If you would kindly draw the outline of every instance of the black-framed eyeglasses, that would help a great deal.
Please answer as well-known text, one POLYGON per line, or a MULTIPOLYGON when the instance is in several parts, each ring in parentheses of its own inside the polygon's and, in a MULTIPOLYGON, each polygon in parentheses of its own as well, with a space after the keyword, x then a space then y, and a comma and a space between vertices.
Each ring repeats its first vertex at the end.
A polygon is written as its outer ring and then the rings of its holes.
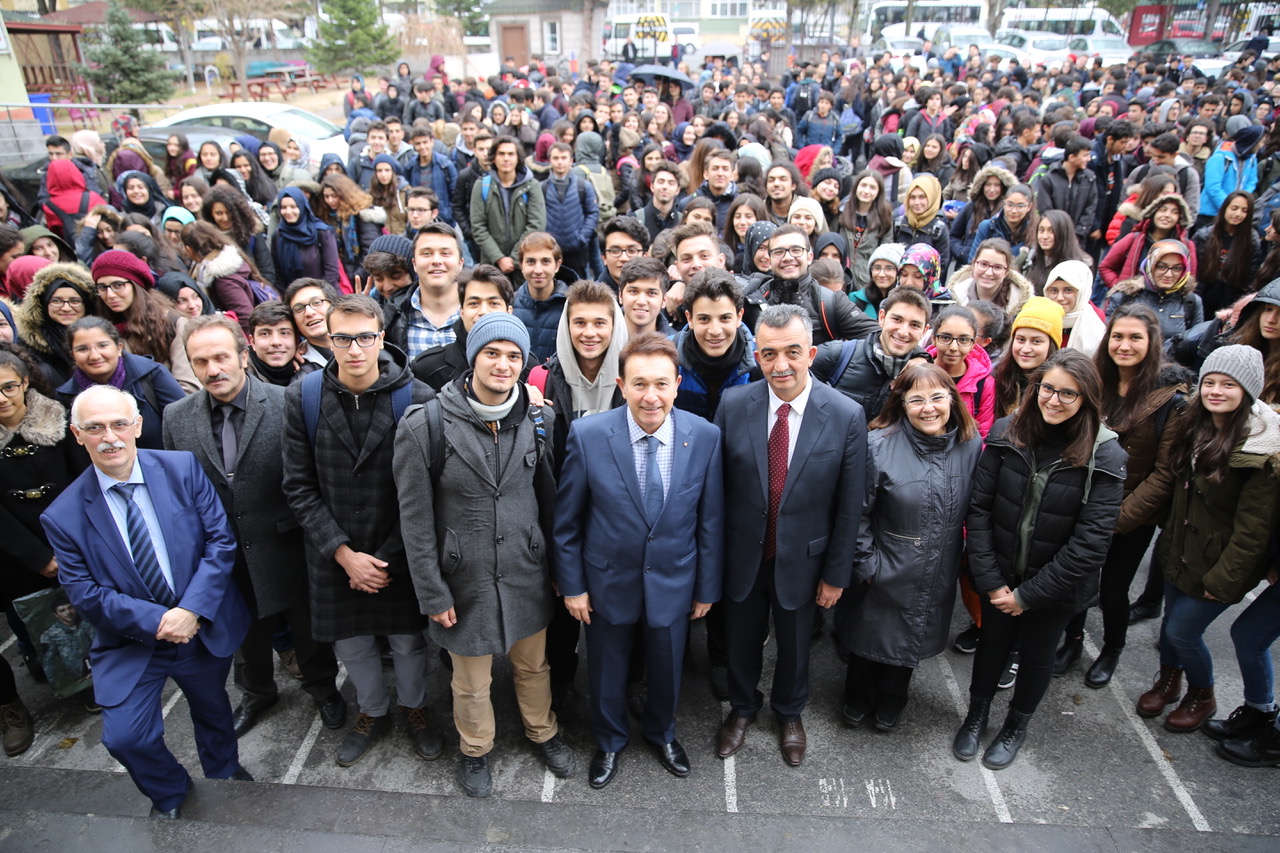
POLYGON ((330 341, 333 347, 343 349, 349 349, 353 341, 362 348, 368 348, 373 346, 381 336, 382 332, 370 332, 353 335, 341 334, 330 334, 330 341))
POLYGON ((1037 393, 1041 399, 1048 401, 1056 394, 1062 404, 1067 405, 1075 404, 1082 396, 1082 392, 1074 390, 1056 388, 1043 382, 1036 385, 1037 393))
POLYGON ((94 292, 100 295, 104 294, 109 290, 119 293, 131 286, 131 282, 127 280, 122 280, 109 283, 98 283, 94 285, 94 292))
POLYGON ((57 308, 68 306, 78 308, 83 305, 83 300, 79 297, 73 297, 65 299, 57 297, 54 297, 49 300, 50 307, 57 308))
POLYGON ((318 311, 322 311, 327 306, 331 305, 331 301, 326 298, 314 298, 307 302, 299 302, 291 306, 292 313, 297 316, 301 316, 308 308, 312 308, 318 311))
POLYGON ((794 258, 801 258, 809 249, 804 246, 791 246, 787 247, 770 248, 769 255, 772 259, 781 259, 788 255, 794 258))
POLYGON ((969 347, 974 345, 976 341, 974 337, 965 335, 959 336, 952 335, 948 333, 938 333, 934 335, 934 340, 942 347, 948 346, 954 342, 963 348, 969 347))
POLYGON ((8 398, 18 397, 23 393, 25 385, 24 382, 8 382, 0 386, 0 394, 8 398))

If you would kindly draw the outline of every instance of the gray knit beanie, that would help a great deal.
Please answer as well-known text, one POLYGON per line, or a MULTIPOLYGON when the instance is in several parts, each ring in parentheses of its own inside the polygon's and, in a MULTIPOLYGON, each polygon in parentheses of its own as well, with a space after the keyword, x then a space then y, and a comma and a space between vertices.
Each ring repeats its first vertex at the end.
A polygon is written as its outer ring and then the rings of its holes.
POLYGON ((1245 390, 1251 401, 1258 399, 1264 388, 1264 363, 1260 352, 1251 346, 1243 345, 1227 345, 1214 350, 1203 363, 1198 375, 1201 383, 1208 374, 1223 374, 1233 379, 1245 390))
POLYGON ((482 316, 478 319, 467 334, 466 345, 467 363, 473 367, 477 356, 483 347, 494 341, 506 341, 516 344, 521 350, 524 362, 528 363, 530 346, 530 337, 527 329, 523 322, 513 314, 505 312, 493 312, 482 316))
POLYGON ((378 252, 387 252, 399 256, 404 260, 411 270, 413 269, 413 245, 411 241, 402 235, 392 234, 378 236, 371 244, 368 249, 369 253, 378 252))

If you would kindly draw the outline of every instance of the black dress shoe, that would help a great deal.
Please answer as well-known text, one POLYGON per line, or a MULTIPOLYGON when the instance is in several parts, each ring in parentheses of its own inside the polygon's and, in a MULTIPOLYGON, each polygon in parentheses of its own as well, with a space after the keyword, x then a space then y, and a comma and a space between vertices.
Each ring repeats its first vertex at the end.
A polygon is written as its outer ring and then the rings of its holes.
POLYGON ((618 772, 620 753, 597 750, 592 757, 589 772, 589 786, 594 789, 602 789, 610 783, 618 772))
POLYGON ((228 777, 232 781, 251 782, 255 781, 251 774, 247 770, 241 767, 228 777))
POLYGON ((333 730, 339 729, 345 724, 347 709, 345 701, 339 692, 335 691, 325 698, 316 703, 322 722, 326 728, 333 730))
POLYGON ((1080 637, 1065 637, 1060 648, 1055 653, 1052 673, 1053 677, 1063 677, 1079 659, 1083 651, 1083 636, 1080 637))
POLYGON ((236 737, 241 737, 254 727, 264 712, 278 702, 278 698, 264 704, 256 706, 250 706, 243 704, 239 705, 233 713, 233 726, 236 737))
POLYGON ((153 807, 150 812, 150 818, 160 820, 177 820, 181 819, 181 805, 168 810, 160 810, 153 807))
POLYGON ((666 770, 675 776, 683 778, 690 774, 690 765, 686 752, 678 741, 673 739, 670 743, 655 746, 659 762, 666 770))
POLYGON ((1147 602, 1140 599, 1129 606, 1129 624, 1134 624, 1143 621, 1159 617, 1162 611, 1162 606, 1159 601, 1151 602, 1147 602))
POLYGON ((1117 667, 1120 654, 1120 650, 1108 650, 1104 648, 1085 674, 1085 685, 1096 690, 1106 686, 1111 680, 1117 667))

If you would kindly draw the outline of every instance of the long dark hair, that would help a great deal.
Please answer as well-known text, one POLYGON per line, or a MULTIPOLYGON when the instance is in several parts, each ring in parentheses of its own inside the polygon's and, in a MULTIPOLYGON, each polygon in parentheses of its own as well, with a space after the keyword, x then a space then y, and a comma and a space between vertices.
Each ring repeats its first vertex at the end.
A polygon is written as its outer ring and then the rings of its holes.
POLYGON ((728 209, 722 231, 722 240, 736 254, 740 253, 744 247, 743 240, 739 238, 733 226, 733 222, 736 211, 742 207, 748 207, 755 215, 758 222, 770 221, 762 198, 750 193, 741 193, 733 200, 728 209))
POLYGON ((1034 190, 1024 184, 1018 184, 1005 191, 1003 204, 1007 204, 1008 197, 1015 192, 1026 197, 1028 203, 1030 207, 1026 215, 1018 226, 1012 226, 1005 215, 1004 219, 1007 226, 1009 225, 1013 244, 1020 244, 1026 246, 1034 245, 1035 230, 1038 223, 1038 217, 1035 207, 1036 199, 1034 190))
MULTIPOLYGON (((1028 388, 1038 384, 1049 370, 1057 368, 1069 374, 1079 387, 1082 394, 1080 408, 1065 424, 1067 432, 1067 443, 1060 458, 1075 468, 1086 465, 1091 457, 1101 421, 1102 381, 1092 360, 1083 353, 1069 349, 1059 351, 1050 356, 1031 378, 1028 388)), ((1039 406, 1029 395, 1027 403, 1020 407, 1009 427, 1007 437, 1016 448, 1037 448, 1047 439, 1048 428, 1039 406)))
POLYGON ((896 429, 906 421, 906 408, 905 397, 915 385, 922 383, 945 390, 950 398, 950 415, 946 426, 947 430, 957 429, 957 442, 968 441, 978 434, 977 424, 960 397, 954 381, 941 367, 923 360, 916 360, 909 363, 892 383, 890 394, 880 414, 868 425, 868 429, 896 429))
POLYGON ((858 230, 856 189, 864 178, 871 177, 877 182, 878 194, 866 215, 866 229, 882 238, 891 229, 893 222, 893 209, 886 196, 886 189, 883 176, 874 170, 867 169, 859 173, 854 177, 849 196, 845 200, 839 219, 839 226, 854 235, 858 230))
MULTIPOLYGON (((1263 284, 1268 283, 1280 277, 1280 242, 1272 243, 1257 276, 1257 281, 1263 284)), ((1275 233, 1280 237, 1280 208, 1272 212, 1269 224, 1275 233)))
POLYGON ((973 192, 973 184, 977 179, 977 173, 971 185, 971 199, 969 203, 972 210, 967 228, 967 236, 974 236, 980 223, 995 215, 1000 209, 1009 190, 1001 180, 1001 194, 994 202, 986 198, 984 188, 987 181, 993 177, 1000 180, 997 174, 993 172, 983 177, 981 184, 977 185, 976 193, 973 192))
POLYGON ((1251 346, 1262 354, 1264 361, 1264 387, 1260 399, 1269 404, 1280 403, 1280 341, 1267 340, 1261 333, 1261 317, 1266 305, 1259 303, 1252 303, 1243 309, 1239 324, 1229 339, 1230 343, 1251 346))
POLYGON ((1041 295, 1048 282, 1048 275, 1057 264, 1067 260, 1080 260, 1092 265, 1092 259, 1080 248, 1071 217, 1066 212, 1059 210, 1049 210, 1040 215, 1041 222, 1047 221, 1052 229, 1054 236, 1054 245, 1052 250, 1047 253, 1040 248, 1037 233, 1030 264, 1024 271, 1024 275, 1032 284, 1037 295, 1041 295))
POLYGON ((1163 365, 1163 338, 1159 321, 1153 310, 1143 303, 1127 302, 1117 308, 1107 324, 1104 337, 1094 356, 1094 362, 1102 381, 1103 391, 1103 417, 1109 428, 1122 435, 1138 426, 1140 414, 1151 391, 1156 387, 1163 365), (1109 341, 1114 327, 1121 319, 1136 319, 1144 324, 1148 341, 1147 354, 1130 382, 1127 394, 1121 396, 1119 392, 1121 378, 1119 369, 1109 353, 1109 341))
POLYGON ((261 166, 256 157, 246 149, 240 149, 231 156, 229 168, 239 171, 236 165, 237 161, 243 158, 250 164, 250 176, 245 181, 246 192, 252 199, 260 204, 269 205, 274 201, 277 189, 274 183, 261 166))
POLYGON ((216 226, 213 211, 214 204, 222 204, 227 212, 230 220, 229 234, 240 247, 247 250, 256 233, 262 230, 262 224, 250 206, 248 198, 242 193, 230 186, 223 184, 212 188, 204 196, 201 211, 201 218, 206 222, 216 226))
POLYGON ((1229 468, 1229 457, 1245 438, 1251 410, 1249 396, 1245 396, 1225 429, 1221 429, 1215 424, 1213 416, 1202 404, 1198 386, 1192 399, 1181 441, 1174 442, 1174 451, 1171 463, 1175 476, 1189 481, 1195 472, 1201 472, 1211 483, 1221 483, 1229 468))
POLYGON ((1246 191, 1237 190, 1228 194, 1213 221, 1205 247, 1205 256, 1197 275, 1204 280, 1217 280, 1231 283, 1243 291, 1252 280, 1253 239, 1252 226, 1255 203, 1254 195, 1246 191), (1237 197, 1246 201, 1246 218, 1236 227, 1234 235, 1229 232, 1223 213, 1237 197), (1229 242, 1226 257, 1222 257, 1223 249, 1229 242))

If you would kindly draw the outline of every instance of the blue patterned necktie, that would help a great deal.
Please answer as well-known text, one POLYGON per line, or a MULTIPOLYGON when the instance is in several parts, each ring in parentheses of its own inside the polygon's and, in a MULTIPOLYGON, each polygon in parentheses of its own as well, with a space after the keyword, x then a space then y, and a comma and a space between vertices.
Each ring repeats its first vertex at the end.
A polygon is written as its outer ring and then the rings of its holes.
POLYGON ((147 588, 156 602, 168 607, 173 607, 177 602, 173 592, 163 574, 157 557, 152 539, 141 509, 135 501, 133 495, 134 491, 140 484, 117 484, 111 487, 125 498, 126 525, 135 566, 147 588))
POLYGON ((663 484, 657 460, 659 442, 655 435, 649 435, 645 438, 647 446, 647 463, 646 486, 644 497, 645 511, 647 520, 651 527, 655 524, 662 511, 664 500, 663 484))

